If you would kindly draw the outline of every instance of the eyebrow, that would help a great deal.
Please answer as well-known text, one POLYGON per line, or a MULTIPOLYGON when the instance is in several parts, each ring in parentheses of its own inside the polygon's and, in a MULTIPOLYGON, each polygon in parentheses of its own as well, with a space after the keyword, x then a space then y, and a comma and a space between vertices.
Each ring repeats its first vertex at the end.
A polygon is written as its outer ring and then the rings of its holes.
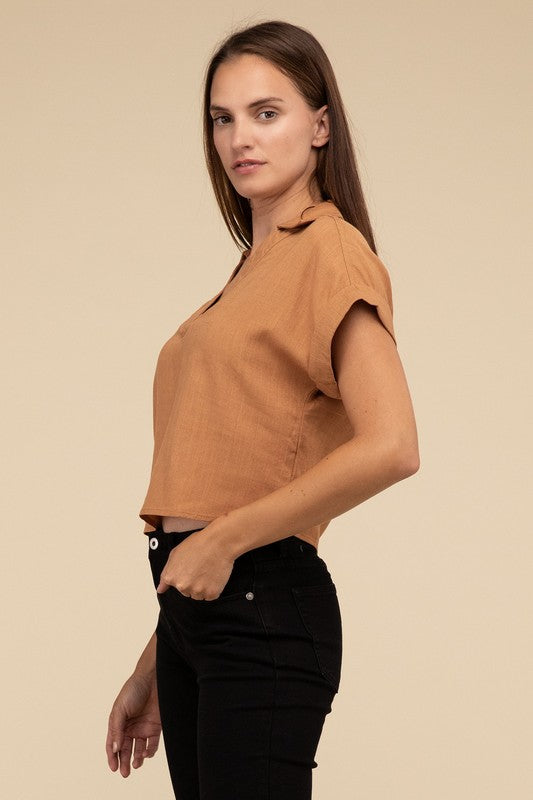
MULTIPOLYGON (((282 98, 276 97, 267 97, 258 99, 252 102, 248 106, 251 110, 252 108, 275 101, 283 103, 285 102, 282 98)), ((210 105, 210 111, 226 111, 229 110, 221 106, 215 105, 210 105)))

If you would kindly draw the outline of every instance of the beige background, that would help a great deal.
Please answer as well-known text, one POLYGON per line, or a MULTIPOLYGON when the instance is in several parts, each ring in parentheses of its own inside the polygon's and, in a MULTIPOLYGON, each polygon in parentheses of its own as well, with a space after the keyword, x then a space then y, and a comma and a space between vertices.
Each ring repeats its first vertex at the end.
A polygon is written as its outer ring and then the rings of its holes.
POLYGON ((287 3, 203 3, 197 8, 170 0, 2 1, 0 23, 4 122, 2 152, 3 384, 3 610, 2 795, 13 800, 32 798, 139 798, 172 796, 162 751, 126 781, 107 770, 104 745, 108 709, 154 627, 157 609, 139 513, 151 467, 151 381, 159 349, 184 318, 222 287, 239 258, 213 200, 201 150, 200 93, 204 68, 215 45, 233 26, 279 17, 312 30, 330 55, 354 129, 360 166, 380 254, 393 280, 398 341, 413 396, 419 426, 422 466, 417 475, 333 521, 319 545, 337 584, 344 624, 344 676, 317 753, 314 797, 320 800, 357 797, 363 800, 529 800, 533 795, 532 599, 531 488, 531 251, 531 111, 526 90, 531 79, 531 6, 527 2, 295 1, 287 15, 287 3))

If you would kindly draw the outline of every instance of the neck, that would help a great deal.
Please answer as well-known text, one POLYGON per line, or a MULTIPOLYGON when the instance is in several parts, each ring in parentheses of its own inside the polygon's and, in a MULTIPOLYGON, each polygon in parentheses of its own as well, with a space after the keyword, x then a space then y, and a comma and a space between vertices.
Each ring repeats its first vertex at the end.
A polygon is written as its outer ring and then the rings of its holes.
POLYGON ((260 245, 262 241, 274 231, 277 225, 297 216, 303 209, 322 201, 319 191, 317 189, 313 194, 306 188, 285 197, 278 198, 274 201, 261 201, 257 203, 251 201, 252 215, 253 241, 252 252, 260 245))

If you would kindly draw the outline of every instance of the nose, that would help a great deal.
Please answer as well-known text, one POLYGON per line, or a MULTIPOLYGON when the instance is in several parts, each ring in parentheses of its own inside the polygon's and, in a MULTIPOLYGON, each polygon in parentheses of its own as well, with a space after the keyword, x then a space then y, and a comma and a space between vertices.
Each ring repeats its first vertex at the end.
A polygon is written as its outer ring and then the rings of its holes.
POLYGON ((253 136, 250 121, 245 118, 235 118, 232 125, 231 136, 231 144, 234 151, 238 153, 242 151, 244 148, 249 147, 253 144, 253 136))

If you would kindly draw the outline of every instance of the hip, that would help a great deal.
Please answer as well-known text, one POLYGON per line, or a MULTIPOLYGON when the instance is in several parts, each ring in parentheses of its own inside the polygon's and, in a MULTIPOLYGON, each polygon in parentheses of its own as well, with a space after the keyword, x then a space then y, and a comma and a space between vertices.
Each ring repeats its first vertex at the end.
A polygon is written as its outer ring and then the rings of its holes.
MULTIPOLYGON (((240 653, 247 662, 262 658, 266 665, 272 658, 277 666, 303 662, 315 669, 334 691, 338 691, 342 653, 342 621, 336 586, 327 565, 312 544, 292 536, 248 551, 236 558, 230 576, 219 597, 214 600, 196 600, 171 587, 158 598, 165 629, 176 645, 190 660, 215 657, 219 664, 231 651, 240 653)), ((149 534, 149 559, 153 581, 156 588, 170 551, 192 532, 166 533, 159 529, 149 534)))

